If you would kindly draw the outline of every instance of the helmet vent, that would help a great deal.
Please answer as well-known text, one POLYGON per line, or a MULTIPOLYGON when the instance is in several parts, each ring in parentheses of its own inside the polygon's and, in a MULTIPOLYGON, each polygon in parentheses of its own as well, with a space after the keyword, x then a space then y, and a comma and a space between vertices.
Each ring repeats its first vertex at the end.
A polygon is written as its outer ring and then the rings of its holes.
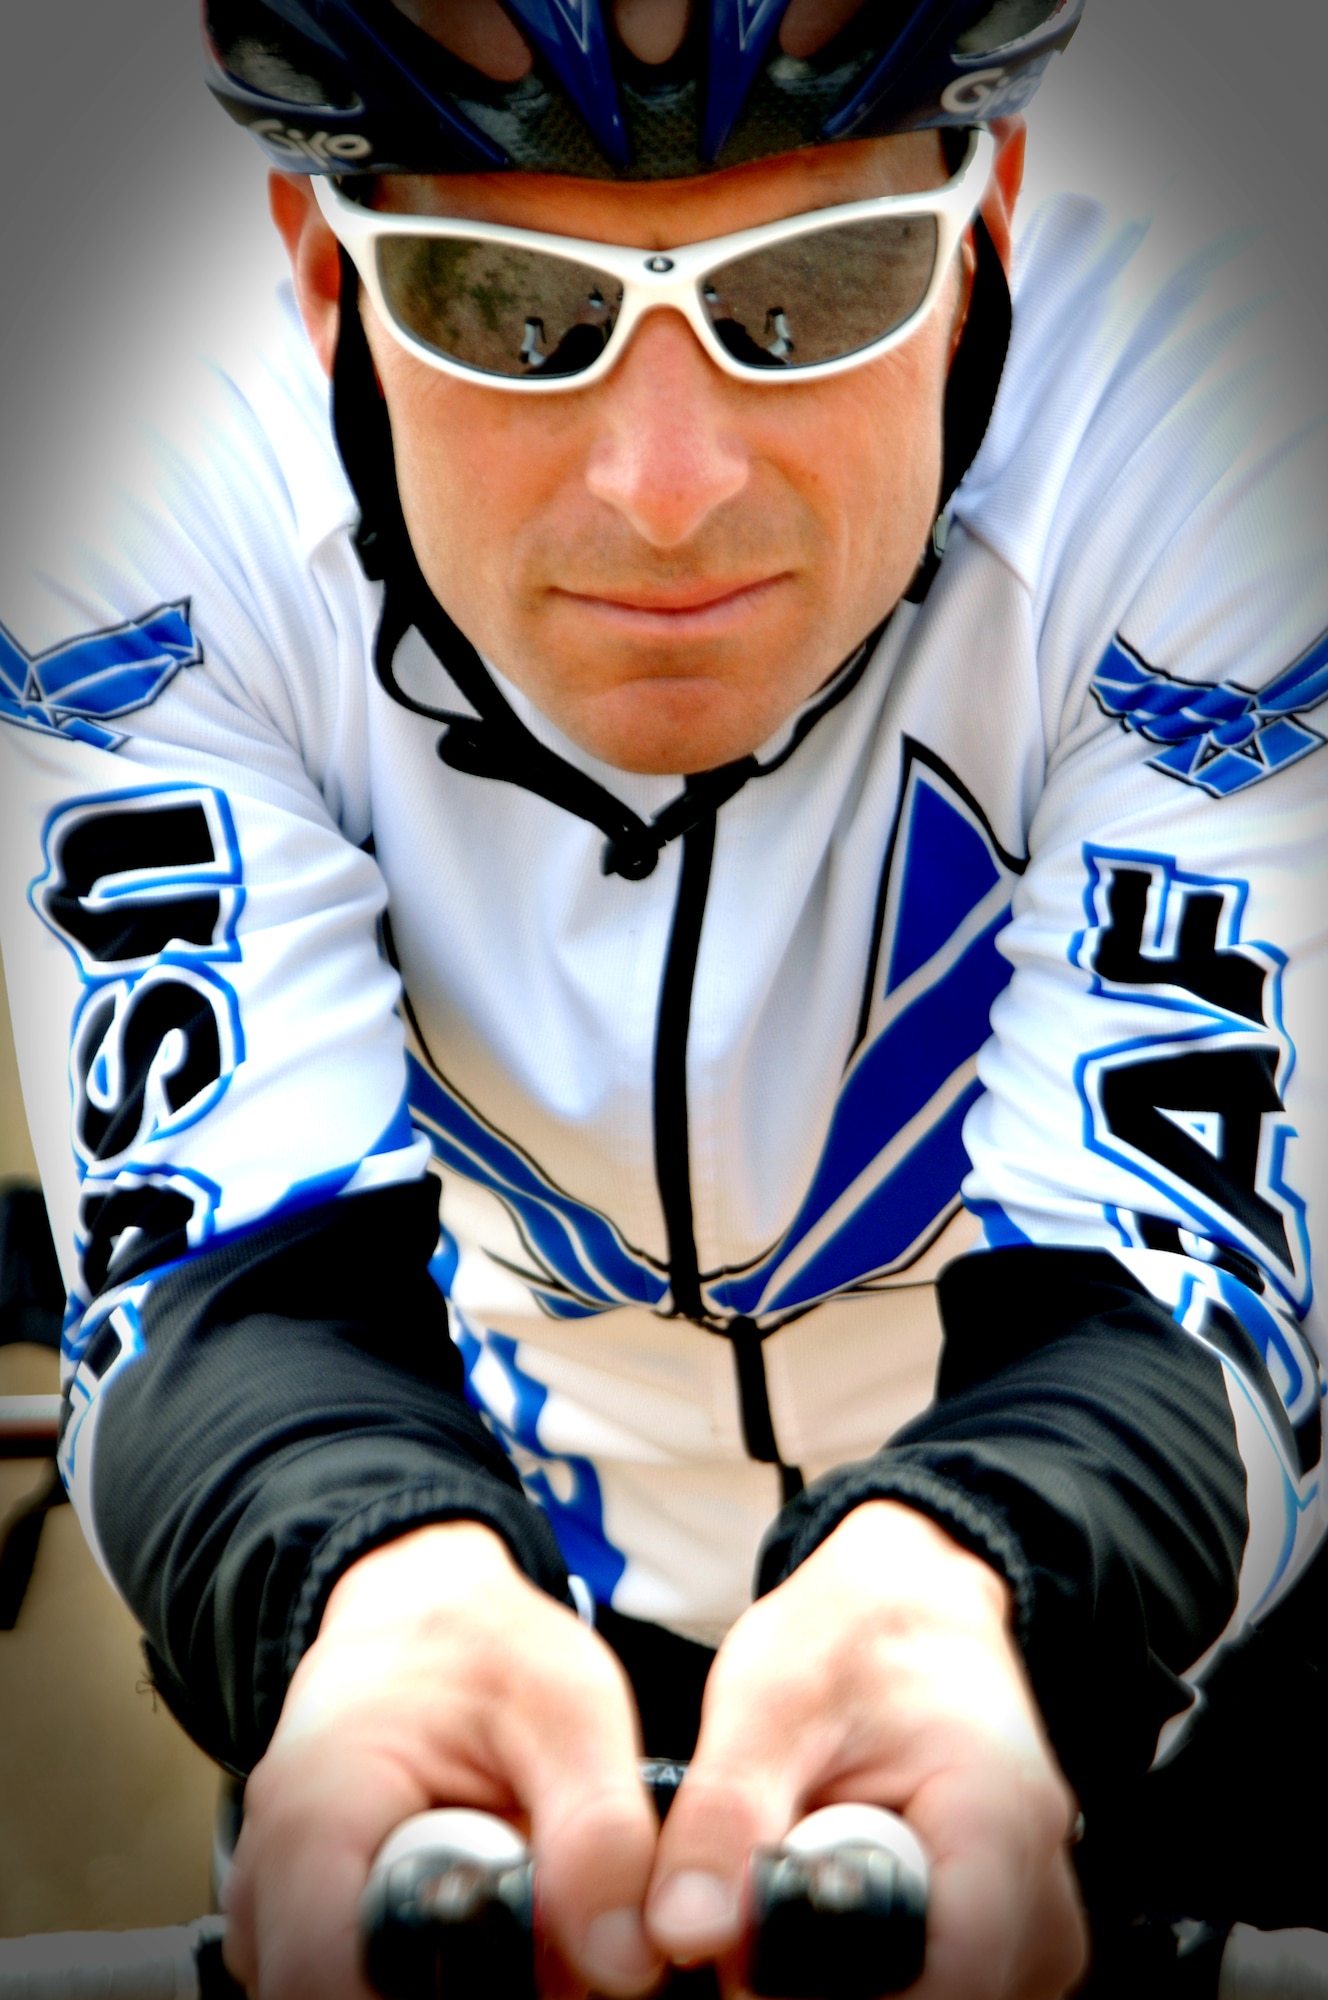
POLYGON ((995 4, 954 41, 954 54, 959 57, 987 56, 1016 45, 1050 21, 1063 8, 1064 0, 995 0, 995 4))
POLYGON ((223 52, 224 65, 230 74, 257 94, 291 105, 319 109, 356 109, 358 100, 337 102, 325 84, 297 70, 280 51, 259 40, 242 37, 223 52))
POLYGON ((396 10, 447 52, 497 83, 519 83, 533 68, 533 53, 508 12, 495 0, 391 0, 396 10))
POLYGON ((668 63, 676 56, 686 40, 690 23, 691 9, 690 0, 614 0, 613 16, 617 35, 628 52, 641 63, 654 67, 668 63))
POLYGON ((779 29, 779 46, 791 58, 805 60, 827 47, 862 10, 865 0, 792 0, 779 29))
POLYGON ((206 15, 207 33, 220 64, 246 90, 281 104, 327 112, 352 112, 361 109, 361 99, 331 48, 320 47, 286 22, 275 23, 271 10, 259 0, 209 0, 206 15))

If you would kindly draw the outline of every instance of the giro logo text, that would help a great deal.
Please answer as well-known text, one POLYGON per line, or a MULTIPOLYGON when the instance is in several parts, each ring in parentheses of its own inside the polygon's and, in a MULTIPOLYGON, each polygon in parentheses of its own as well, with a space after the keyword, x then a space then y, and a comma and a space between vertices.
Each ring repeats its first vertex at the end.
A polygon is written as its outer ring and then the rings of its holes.
POLYGON ((367 159, 373 150, 372 142, 362 134, 330 134, 322 130, 307 134, 294 127, 283 125, 279 119, 267 118, 255 122, 251 129, 266 146, 286 158, 311 161, 322 167, 367 159))

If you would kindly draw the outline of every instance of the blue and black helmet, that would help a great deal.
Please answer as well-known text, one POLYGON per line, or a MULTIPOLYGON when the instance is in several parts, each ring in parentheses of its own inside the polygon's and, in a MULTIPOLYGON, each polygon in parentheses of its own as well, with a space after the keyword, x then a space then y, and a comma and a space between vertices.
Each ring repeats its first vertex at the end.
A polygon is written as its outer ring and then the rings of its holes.
POLYGON ((253 131, 274 164, 287 171, 344 174, 522 170, 600 178, 657 179, 688 176, 818 144, 929 127, 972 126, 1020 110, 1032 95, 1053 52, 1065 46, 1078 24, 1086 0, 203 0, 211 88, 232 116, 253 131))

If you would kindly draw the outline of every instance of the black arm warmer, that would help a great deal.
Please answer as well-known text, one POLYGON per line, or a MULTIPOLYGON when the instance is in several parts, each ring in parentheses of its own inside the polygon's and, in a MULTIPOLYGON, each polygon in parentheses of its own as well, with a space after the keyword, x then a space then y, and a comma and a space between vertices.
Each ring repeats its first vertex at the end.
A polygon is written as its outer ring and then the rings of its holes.
POLYGON ((1190 1700, 1178 1677, 1223 1632, 1234 1607, 1247 1526, 1245 1475, 1220 1364, 1107 1253, 1014 1248, 963 1258, 946 1269, 938 1287, 946 1337, 934 1403, 872 1459, 838 1469, 786 1506, 762 1552, 757 1589, 768 1592, 815 1549, 854 1506, 874 1498, 896 1499, 928 1515, 1005 1576, 1013 1594, 1018 1639, 1057 1755, 1087 1809, 1149 1766, 1161 1724, 1190 1700))
POLYGON ((565 1598, 566 1573, 546 1520, 526 1499, 503 1451, 463 1398, 461 1356, 448 1337, 446 1307, 426 1268, 437 1242, 437 1184, 428 1179, 338 1201, 235 1239, 162 1275, 141 1310, 147 1351, 109 1382, 98 1419, 93 1478, 95 1517, 106 1562, 146 1631, 153 1677, 172 1710, 210 1755, 234 1769, 248 1770, 267 1745, 293 1670, 315 1634, 327 1596, 341 1572, 366 1551, 418 1525, 461 1517, 494 1527, 533 1582, 565 1598))

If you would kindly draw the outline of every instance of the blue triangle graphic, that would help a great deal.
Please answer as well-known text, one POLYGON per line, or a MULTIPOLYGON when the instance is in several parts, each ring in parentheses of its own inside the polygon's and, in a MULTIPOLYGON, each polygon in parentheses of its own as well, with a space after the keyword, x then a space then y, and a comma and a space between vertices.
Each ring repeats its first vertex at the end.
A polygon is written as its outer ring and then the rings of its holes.
POLYGON ((908 822, 898 910, 884 993, 894 991, 945 944, 968 915, 1001 877, 984 836, 920 773, 915 783, 908 822))

